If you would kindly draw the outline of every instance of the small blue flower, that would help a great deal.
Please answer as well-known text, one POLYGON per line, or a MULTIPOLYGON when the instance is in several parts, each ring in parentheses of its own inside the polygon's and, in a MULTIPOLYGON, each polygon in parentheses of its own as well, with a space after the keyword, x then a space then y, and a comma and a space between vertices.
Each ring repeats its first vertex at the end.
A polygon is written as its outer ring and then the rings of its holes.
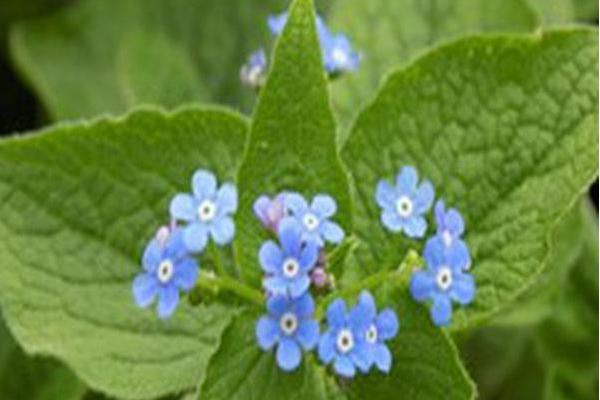
POLYGON ((414 272, 410 283, 410 290, 414 299, 420 302, 430 300, 432 304, 430 315, 435 325, 444 326, 450 324, 452 312, 452 301, 462 305, 467 305, 473 301, 476 289, 473 277, 469 273, 464 272, 465 266, 469 261, 468 254, 463 251, 463 247, 454 245, 449 248, 445 247, 442 241, 436 236, 428 240, 424 252, 424 258, 428 269, 414 272))
POLYGON ((179 291, 189 292, 196 283, 199 271, 199 266, 195 259, 191 258, 183 241, 183 234, 181 229, 175 229, 166 237, 163 229, 147 246, 142 257, 143 272, 138 275, 133 282, 132 289, 134 299, 138 306, 144 308, 150 305, 158 295, 157 313, 160 318, 167 318, 175 311, 179 298, 179 291))
POLYGON ((354 377, 357 368, 365 374, 370 369, 372 356, 369 351, 369 347, 365 339, 365 333, 369 328, 371 321, 360 305, 355 306, 348 315, 344 300, 338 299, 330 304, 327 311, 328 330, 322 334, 319 341, 318 354, 321 361, 326 364, 333 363, 333 367, 336 373, 345 377, 354 377))
POLYGON ((331 74, 346 72, 351 72, 357 70, 360 64, 360 55, 354 51, 348 38, 343 34, 336 35, 330 35, 323 42, 323 52, 325 69, 331 74))
POLYGON ((251 54, 245 64, 240 68, 240 79, 244 85, 255 88, 261 87, 264 84, 267 66, 266 52, 261 48, 251 54))
POLYGON ((318 247, 312 242, 303 245, 301 238, 301 228, 295 220, 285 219, 279 226, 279 239, 281 247, 271 240, 264 243, 259 251, 259 260, 264 271, 268 275, 263 282, 264 288, 273 294, 286 295, 297 298, 307 291, 310 285, 310 278, 309 273, 316 264, 318 257, 318 247))
POLYGON ((376 190, 376 201, 383 211, 381 215, 381 220, 384 226, 393 232, 399 232, 404 231, 407 236, 414 238, 419 238, 424 236, 427 226, 427 222, 423 216, 430 208, 432 204, 434 196, 434 190, 432 184, 428 181, 424 181, 418 186, 418 178, 417 173, 414 167, 406 166, 401 169, 396 179, 396 187, 391 186, 388 182, 383 180, 379 181, 376 190))
POLYGON ((293 218, 297 220, 302 227, 302 240, 308 242, 314 242, 320 247, 324 247, 324 240, 335 244, 341 242, 344 237, 344 232, 338 224, 329 220, 335 213, 338 208, 334 199, 327 195, 316 195, 313 199, 310 207, 304 198, 297 193, 291 193, 286 196, 286 207, 292 216, 287 218, 293 218))
POLYGON ((455 208, 445 209, 445 205, 443 200, 438 200, 434 210, 437 227, 437 236, 442 242, 445 248, 448 249, 455 245, 462 248, 454 251, 462 251, 467 254, 468 261, 465 265, 465 270, 469 270, 471 262, 468 248, 464 241, 461 240, 461 237, 464 232, 465 227, 463 219, 460 213, 455 208))
POLYGON ((364 334, 365 340, 368 347, 370 359, 370 365, 376 365, 379 370, 386 373, 390 371, 392 362, 392 355, 389 349, 384 342, 395 337, 398 331, 398 320, 395 312, 391 309, 387 308, 377 314, 376 306, 372 295, 367 291, 363 291, 359 297, 358 306, 361 307, 362 311, 371 322, 364 334))
POLYGON ((256 216, 266 228, 271 230, 277 233, 279 224, 283 218, 287 215, 285 205, 286 193, 282 192, 272 199, 265 195, 260 196, 254 203, 253 209, 256 216))
POLYGON ((175 219, 188 222, 187 226, 183 228, 183 241, 191 252, 198 252, 204 250, 210 235, 216 244, 225 245, 233 239, 235 232, 235 228, 231 214, 235 212, 238 204, 236 187, 231 183, 226 183, 217 189, 217 180, 211 172, 206 170, 197 170, 194 174, 192 180, 193 194, 179 193, 171 200, 170 209, 171 216, 175 219))
POLYGON ((288 371, 294 370, 299 366, 301 359, 301 348, 307 351, 312 350, 317 344, 319 337, 319 324, 313 319, 314 307, 314 302, 310 294, 306 294, 296 299, 291 299, 284 296, 272 296, 267 301, 267 307, 268 315, 262 316, 259 320, 256 327, 256 335, 259 346, 264 350, 271 350, 277 343, 276 357, 277 363, 283 370, 288 371))

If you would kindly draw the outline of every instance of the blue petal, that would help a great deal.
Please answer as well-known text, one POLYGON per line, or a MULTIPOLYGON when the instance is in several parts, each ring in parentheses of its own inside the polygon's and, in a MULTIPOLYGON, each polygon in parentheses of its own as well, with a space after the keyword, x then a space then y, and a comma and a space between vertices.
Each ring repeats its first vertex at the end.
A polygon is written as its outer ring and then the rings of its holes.
POLYGON ((192 178, 192 187, 194 195, 197 199, 201 201, 206 199, 210 199, 214 198, 216 193, 217 187, 217 181, 213 173, 207 170, 197 170, 194 174, 192 178))
POLYGON ((310 294, 306 293, 293 301, 291 308, 291 311, 300 318, 307 318, 312 316, 315 307, 313 298, 310 294))
POLYGON ((302 346, 304 350, 308 351, 313 349, 317 344, 319 340, 319 325, 316 321, 312 320, 305 320, 300 323, 296 336, 298 341, 302 346))
POLYGON ((381 215, 381 221, 384 226, 393 232, 400 232, 403 227, 403 221, 396 211, 395 211, 385 209, 381 215))
POLYGON ((419 238, 423 237, 426 231, 427 227, 427 222, 423 217, 414 215, 405 221, 404 226, 405 233, 408 237, 415 238, 419 238))
POLYGON ((289 193, 286 197, 285 202, 286 204, 286 208, 296 216, 302 216, 308 209, 308 205, 306 201, 300 194, 296 193, 289 193))
POLYGON ((438 228, 438 232, 442 231, 446 228, 445 223, 446 219, 445 214, 445 204, 443 200, 438 200, 435 205, 434 209, 434 213, 437 227, 438 228))
POLYGON ((310 243, 318 247, 318 248, 322 248, 324 246, 324 242, 322 238, 321 237, 320 232, 315 230, 315 231, 310 232, 304 231, 301 237, 302 241, 306 243, 310 243))
POLYGON ((259 251, 259 260, 262 268, 264 272, 272 274, 277 274, 281 272, 281 268, 283 261, 283 255, 279 247, 272 241, 266 241, 261 247, 259 251))
POLYGON ((155 297, 158 291, 159 285, 155 276, 151 274, 144 273, 137 276, 134 280, 132 287, 132 291, 136 304, 140 307, 144 308, 151 304, 155 297))
POLYGON ((279 226, 279 239, 285 254, 285 256, 294 256, 296 257, 300 255, 301 241, 301 228, 299 224, 295 218, 288 217, 282 220, 279 226))
POLYGON ((433 297, 433 304, 430 310, 430 313, 432 320, 436 326, 444 326, 448 325, 451 319, 452 311, 451 301, 447 295, 443 294, 439 294, 433 297))
POLYGON ((264 350, 270 350, 279 339, 280 335, 280 331, 278 323, 273 319, 266 316, 262 316, 257 323, 256 328, 256 336, 259 347, 264 350))
POLYGON ((370 353, 370 346, 365 343, 367 342, 357 341, 349 355, 354 364, 358 367, 361 372, 366 373, 370 369, 372 357, 370 353))
POLYGON ((224 216, 214 220, 210 225, 209 229, 212 237, 215 242, 219 245, 224 245, 230 242, 233 238, 235 234, 235 226, 232 218, 228 216, 224 216))
POLYGON ((446 250, 442 241, 436 235, 427 241, 425 247, 423 255, 427 265, 431 269, 436 269, 446 263, 446 255, 445 257, 446 250))
POLYGON ((373 353, 372 357, 375 364, 379 370, 386 373, 390 371, 391 367, 392 360, 392 356, 387 346, 383 344, 376 344, 373 349, 373 353))
POLYGON ((377 316, 376 321, 376 326, 378 334, 378 338, 381 340, 387 340, 391 339, 397 335, 399 325, 397 316, 395 312, 390 308, 386 308, 377 316))
POLYGON ((276 276, 268 277, 263 280, 263 286, 266 290, 275 295, 280 295, 282 296, 287 295, 288 287, 288 282, 283 278, 276 276))
POLYGON ((368 315, 363 305, 358 303, 350 310, 348 318, 348 323, 353 332, 355 336, 363 337, 367 330, 370 326, 373 321, 373 316, 368 315))
POLYGON ((277 363, 283 370, 288 371, 294 370, 300 364, 301 358, 301 352, 300 348, 296 342, 289 338, 283 337, 279 343, 276 354, 277 363))
POLYGON ((163 259, 168 258, 173 260, 177 260, 187 256, 189 253, 188 249, 184 241, 183 234, 183 229, 176 228, 170 232, 167 242, 163 251, 163 259))
POLYGON ((335 244, 340 243, 344 238, 344 232, 338 224, 331 221, 324 221, 321 225, 321 232, 324 238, 328 241, 335 244))
POLYGON ((233 184, 229 183, 224 183, 219 189, 216 196, 217 209, 220 215, 230 214, 236 211, 238 206, 238 200, 237 189, 233 184))
POLYGON ((471 303, 475 295, 475 283, 472 275, 465 273, 455 273, 450 292, 452 299, 462 305, 465 305, 471 303))
POLYGON ((418 179, 417 172, 415 168, 411 166, 404 166, 401 170, 396 179, 397 190, 398 190, 400 194, 407 195, 411 195, 415 192, 417 184, 418 179))
POLYGON ((198 278, 199 270, 198 264, 195 259, 191 258, 185 258, 176 265, 174 273, 173 280, 176 286, 186 292, 192 289, 196 283, 198 278))
POLYGON ((330 196, 326 195, 316 195, 313 199, 311 206, 311 210, 321 219, 325 219, 330 217, 334 215, 337 209, 336 201, 330 196))
POLYGON ((446 249, 446 255, 449 266, 458 271, 468 269, 470 265, 471 261, 469 252, 468 248, 465 243, 461 240, 455 240, 450 247, 446 249))
POLYGON ((267 23, 268 27, 272 34, 279 35, 282 31, 287 21, 287 12, 276 15, 269 15, 267 19, 267 23))
POLYGON ((280 295, 273 295, 268 298, 266 305, 269 314, 277 318, 278 318, 286 312, 288 308, 288 301, 286 296, 280 295))
POLYGON ((299 277, 292 282, 288 287, 289 291, 289 295, 293 298, 297 298, 303 294, 307 291, 310 285, 310 278, 306 275, 299 277))
POLYGON ((414 206, 416 214, 423 214, 431 208, 434 198, 434 189, 432 185, 429 181, 425 181, 420 184, 415 196, 414 201, 414 206))
POLYGON ((416 300, 421 302, 425 300, 431 296, 435 288, 435 282, 431 275, 424 271, 420 270, 414 272, 411 278, 410 286, 410 290, 412 297, 416 300))
POLYGON ((170 214, 172 218, 189 222, 193 221, 197 218, 196 207, 196 201, 190 194, 180 193, 175 196, 171 201, 170 206, 170 214))
POLYGON ((335 358, 334 369, 338 375, 350 378, 355 375, 356 371, 354 364, 348 356, 339 356, 335 358))
POLYGON ((322 362, 326 364, 330 363, 333 359, 336 353, 335 348, 336 344, 335 335, 331 330, 326 332, 320 337, 318 347, 318 354, 319 358, 322 362))
POLYGON ((302 272, 307 272, 311 270, 315 265, 318 259, 319 251, 318 247, 314 243, 308 242, 301 251, 300 256, 299 262, 302 272))
POLYGON ((380 180, 377 185, 376 190, 376 200, 379 206, 385 209, 394 209, 397 196, 395 188, 391 186, 388 182, 384 180, 380 180))
POLYGON ((142 265, 145 270, 149 272, 155 272, 159 265, 162 260, 162 254, 163 250, 156 239, 152 239, 146 247, 143 254, 142 259, 142 265))
POLYGON ((268 210, 270 206, 271 202, 267 196, 263 195, 256 199, 253 205, 253 210, 255 215, 260 221, 264 226, 269 226, 268 210))
POLYGON ((159 318, 163 319, 168 317, 172 315, 176 308, 179 300, 179 292, 177 288, 173 285, 166 285, 159 290, 159 299, 157 309, 159 318))
POLYGON ((329 326, 336 329, 342 327, 346 324, 346 307, 345 303, 343 299, 338 298, 331 303, 328 307, 327 312, 327 321, 329 326))
POLYGON ((449 231, 454 238, 456 238, 462 235, 464 231, 464 222, 462 217, 458 211, 453 208, 448 211, 445 216, 445 226, 449 231))
POLYGON ((376 306, 373 296, 367 290, 363 290, 359 296, 359 300, 358 301, 361 306, 364 313, 365 313, 368 320, 372 320, 376 317, 377 313, 376 306))
POLYGON ((202 251, 205 247, 207 243, 208 239, 208 228, 203 224, 198 223, 194 223, 185 227, 183 231, 183 240, 185 244, 189 251, 194 252, 198 252, 202 251))

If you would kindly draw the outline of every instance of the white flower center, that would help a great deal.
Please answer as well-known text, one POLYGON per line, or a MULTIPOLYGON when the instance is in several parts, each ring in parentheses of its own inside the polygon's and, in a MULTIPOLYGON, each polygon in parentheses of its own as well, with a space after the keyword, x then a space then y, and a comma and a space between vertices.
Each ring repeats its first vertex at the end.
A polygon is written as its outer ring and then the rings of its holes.
POLYGON ((396 206, 397 211, 400 216, 404 218, 405 218, 409 217, 412 213, 413 209, 413 205, 412 201, 409 197, 405 196, 401 196, 397 201, 396 206))
POLYGON ((354 345, 354 341, 353 336, 351 331, 347 329, 343 329, 338 333, 337 340, 337 347, 340 352, 344 354, 348 352, 352 349, 354 345))
POLYGON ((372 344, 376 343, 378 336, 378 334, 376 326, 373 323, 369 328, 366 333, 366 338, 367 342, 372 344))
POLYGON ((334 48, 332 52, 332 57, 334 61, 338 64, 343 66, 347 64, 348 62, 348 56, 346 52, 339 48, 334 48))
POLYGON ((293 258, 288 258, 283 262, 282 269, 284 276, 288 278, 292 278, 296 276, 298 273, 300 268, 299 264, 297 260, 293 258))
POLYGON ((198 207, 197 211, 199 219, 203 222, 207 222, 211 220, 215 217, 217 209, 215 203, 209 200, 204 200, 198 207))
POLYGON ((159 265, 157 272, 157 276, 160 282, 163 283, 167 283, 171 279, 173 275, 174 269, 173 263, 169 260, 167 259, 168 260, 163 260, 159 265))
POLYGON ((452 284, 452 273, 450 268, 444 266, 439 269, 436 276, 436 281, 437 285, 441 290, 446 291, 452 284))
POLYGON ((311 213, 306 213, 303 218, 303 222, 307 229, 311 231, 316 229, 317 228, 319 224, 319 220, 318 219, 315 215, 311 213))
POLYGON ((295 314, 291 313, 292 312, 288 312, 284 314, 283 314, 281 318, 280 319, 280 327, 283 332, 287 335, 292 335, 296 330, 298 326, 298 320, 295 314))
POLYGON ((446 247, 450 247, 450 246, 452 242, 452 237, 451 233, 447 230, 444 230, 442 234, 442 238, 443 242, 446 247))

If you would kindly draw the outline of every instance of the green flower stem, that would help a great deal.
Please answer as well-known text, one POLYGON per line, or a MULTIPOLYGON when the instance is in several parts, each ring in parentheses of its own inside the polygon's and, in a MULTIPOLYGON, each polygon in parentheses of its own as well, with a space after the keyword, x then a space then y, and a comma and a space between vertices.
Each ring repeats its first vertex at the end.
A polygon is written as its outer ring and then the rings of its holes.
POLYGON ((209 253, 215 267, 215 271, 218 275, 223 277, 228 275, 222 261, 221 256, 218 249, 214 243, 215 242, 211 242, 209 245, 209 253))
POLYGON ((197 282, 197 288, 208 290, 212 292, 223 290, 236 294, 237 296, 257 305, 263 308, 265 301, 264 296, 262 292, 247 285, 238 280, 225 275, 218 276, 205 272, 201 272, 200 276, 197 282))

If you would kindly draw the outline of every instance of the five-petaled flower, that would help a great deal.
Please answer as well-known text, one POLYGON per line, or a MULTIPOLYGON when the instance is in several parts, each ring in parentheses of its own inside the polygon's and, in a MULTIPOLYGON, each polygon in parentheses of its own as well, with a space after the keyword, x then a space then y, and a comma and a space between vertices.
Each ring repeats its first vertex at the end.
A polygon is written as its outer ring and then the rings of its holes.
POLYGON ((369 359, 371 365, 376 365, 379 370, 383 372, 389 372, 392 362, 392 354, 384 342, 395 337, 398 331, 398 320, 396 314, 390 307, 383 310, 378 314, 374 300, 371 294, 367 291, 363 291, 359 296, 358 305, 368 320, 371 321, 364 333, 365 342, 367 343, 369 359))
POLYGON ((262 245, 259 251, 259 260, 264 271, 267 275, 263 282, 264 288, 272 294, 287 295, 297 298, 308 290, 310 283, 310 272, 316 264, 318 256, 318 248, 314 242, 303 243, 301 239, 302 231, 298 223, 292 219, 284 219, 279 227, 279 235, 280 247, 273 241, 269 240, 262 245))
POLYGON ((264 350, 271 350, 277 343, 276 357, 277 363, 284 371, 291 371, 299 366, 301 359, 301 348, 307 351, 312 350, 317 344, 319 337, 319 324, 313 319, 314 307, 314 302, 310 294, 306 293, 300 297, 295 299, 277 295, 269 297, 267 301, 267 307, 268 315, 262 316, 259 320, 256 327, 256 335, 259 346, 264 350))
POLYGON ((327 195, 315 195, 310 206, 304 198, 297 193, 291 193, 286 196, 286 207, 292 216, 285 219, 296 219, 302 228, 302 239, 303 241, 316 243, 319 247, 324 247, 324 240, 333 243, 338 243, 342 241, 344 237, 344 232, 338 224, 329 220, 335 213, 338 208, 334 199, 327 195))
POLYGON ((450 324, 452 312, 452 301, 465 305, 473 301, 476 289, 473 276, 463 270, 469 261, 468 255, 461 246, 454 245, 446 248, 442 240, 435 236, 426 243, 424 254, 424 258, 427 265, 427 270, 418 270, 413 273, 410 284, 410 290, 414 299, 421 302, 429 300, 433 303, 430 310, 430 317, 436 326, 444 326, 450 324))
POLYGON ((183 236, 184 242, 190 251, 195 252, 202 251, 206 245, 210 234, 216 244, 221 245, 229 243, 234 238, 235 228, 231 214, 235 212, 238 204, 236 187, 231 183, 225 183, 217 189, 217 180, 211 172, 206 170, 197 170, 192 177, 192 186, 193 194, 181 193, 176 195, 172 200, 170 206, 171 217, 189 223, 183 229, 183 236))
POLYGON ((147 245, 142 258, 143 272, 138 275, 133 282, 132 289, 135 302, 142 308, 149 306, 158 295, 157 313, 160 318, 167 318, 174 312, 178 303, 180 290, 187 292, 194 286, 198 278, 199 266, 195 259, 191 258, 186 247, 183 242, 183 233, 181 229, 176 228, 165 237, 165 230, 161 228, 160 233, 147 245))
POLYGON ((445 209, 445 205, 443 200, 437 200, 434 210, 435 218, 437 226, 437 234, 438 240, 442 241, 445 248, 449 249, 454 246, 462 247, 459 249, 455 249, 455 251, 461 251, 467 253, 468 260, 464 267, 465 271, 469 269, 471 264, 469 252, 467 246, 461 237, 465 229, 464 221, 459 211, 454 208, 445 209))
POLYGON ((253 210, 256 216, 266 228, 276 233, 277 233, 279 224, 283 218, 287 215, 285 207, 286 192, 282 192, 272 199, 265 195, 261 195, 253 204, 253 210))
POLYGON ((394 187, 384 180, 379 181, 376 190, 376 200, 378 204, 382 209, 381 221, 386 228, 393 232, 399 232, 403 231, 408 236, 414 238, 419 238, 423 237, 427 228, 427 223, 423 215, 426 212, 431 208, 434 196, 434 190, 432 184, 428 181, 423 181, 419 186, 417 173, 415 167, 404 166, 396 178, 396 186, 394 187))
POLYGON ((345 300, 337 299, 329 305, 327 312, 327 318, 328 330, 320 336, 318 354, 321 361, 326 364, 333 363, 333 367, 336 373, 344 377, 354 377, 357 368, 362 372, 366 373, 371 365, 371 359, 370 350, 365 338, 365 333, 371 325, 371 321, 359 303, 347 314, 345 300))

